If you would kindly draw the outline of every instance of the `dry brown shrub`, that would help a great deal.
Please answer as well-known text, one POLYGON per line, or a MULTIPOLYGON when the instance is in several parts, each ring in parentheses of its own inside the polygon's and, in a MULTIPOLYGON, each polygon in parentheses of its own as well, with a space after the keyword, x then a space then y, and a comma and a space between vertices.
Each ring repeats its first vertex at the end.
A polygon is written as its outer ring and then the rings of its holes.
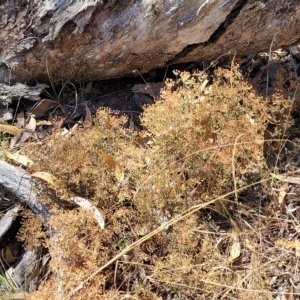
MULTIPOLYGON (((99 267, 131 243, 192 206, 202 203, 258 180, 268 172, 263 155, 263 142, 266 129, 270 121, 274 126, 273 136, 281 136, 290 123, 289 110, 292 102, 277 93, 267 99, 258 95, 243 79, 234 66, 231 70, 217 69, 209 84, 205 73, 190 74, 186 72, 177 73, 179 79, 168 81, 155 105, 145 108, 142 120, 147 130, 141 133, 136 133, 121 126, 122 121, 105 110, 99 110, 94 119, 95 127, 78 131, 68 139, 59 135, 52 136, 41 146, 28 147, 26 151, 35 159, 34 171, 47 171, 59 178, 63 185, 77 194, 87 198, 104 212, 107 226, 101 231, 89 213, 68 207, 56 211, 51 224, 56 231, 50 249, 53 271, 66 295, 99 267), (117 161, 125 175, 121 181, 102 159, 102 153, 108 153, 117 161)), ((238 298, 237 287, 243 287, 239 280, 248 277, 246 273, 235 271, 228 257, 232 238, 229 233, 222 238, 196 233, 195 229, 210 230, 204 214, 197 214, 154 237, 135 249, 116 265, 109 268, 90 282, 72 299, 103 299, 113 294, 112 289, 128 291, 138 295, 173 293, 181 293, 193 297, 200 295, 209 297, 228 293, 238 298), (105 292, 104 286, 111 291, 105 292)), ((220 202, 212 208, 230 225, 226 202, 220 202)), ((252 284, 253 288, 261 288, 265 285, 252 284)), ((247 296, 238 290, 242 299, 247 296)), ((60 292, 53 286, 53 294, 60 292)))
MULTIPOLYGON (((240 187, 260 178, 265 165, 263 154, 263 147, 264 133, 271 118, 281 124, 288 126, 289 115, 287 111, 292 103, 276 94, 269 99, 258 96, 244 80, 235 67, 234 70, 217 69, 210 88, 202 88, 202 84, 206 78, 205 72, 194 75, 184 72, 177 82, 169 81, 156 104, 147 108, 143 118, 144 123, 153 135, 153 146, 148 155, 150 158, 148 164, 149 173, 141 175, 141 182, 148 181, 139 190, 136 200, 141 210, 152 208, 148 212, 154 214, 153 208, 157 208, 163 215, 168 217, 202 201, 206 201, 230 191, 234 188, 234 180, 238 181, 236 187, 240 187), (178 86, 175 92, 173 86, 178 86), (147 203, 148 198, 151 204, 147 203), (233 170, 235 175, 233 179, 233 170)), ((277 133, 282 132, 282 128, 277 127, 277 133)))
POLYGON ((21 214, 22 219, 21 222, 21 226, 17 234, 17 239, 23 243, 23 247, 27 250, 33 250, 37 249, 41 247, 48 248, 48 239, 45 230, 42 223, 30 209, 24 209, 21 214))

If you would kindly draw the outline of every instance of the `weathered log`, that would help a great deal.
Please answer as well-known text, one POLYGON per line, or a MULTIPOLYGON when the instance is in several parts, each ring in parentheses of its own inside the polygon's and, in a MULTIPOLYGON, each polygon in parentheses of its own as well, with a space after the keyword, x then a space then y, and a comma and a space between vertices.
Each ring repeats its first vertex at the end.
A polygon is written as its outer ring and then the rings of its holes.
POLYGON ((48 209, 45 205, 41 203, 37 196, 36 187, 33 185, 31 176, 24 170, 20 168, 11 165, 1 160, 0 161, 0 185, 4 186, 7 190, 16 196, 22 201, 26 203, 33 211, 36 215, 40 217, 45 224, 47 223, 47 219, 50 217, 50 213, 48 209))
POLYGON ((8 269, 5 273, 6 276, 10 285, 16 287, 18 291, 29 292, 36 290, 39 284, 42 279, 42 277, 45 273, 49 259, 49 256, 44 256, 37 250, 32 251, 28 251, 24 252, 18 260, 16 264, 8 269))
MULTIPOLYGON (((39 201, 39 198, 36 191, 36 186, 34 187, 30 174, 20 168, 11 165, 1 160, 0 161, 0 185, 5 186, 6 189, 28 205, 50 230, 50 227, 48 224, 50 213, 47 207, 39 201)), ((37 289, 42 277, 46 270, 47 261, 49 260, 49 257, 43 255, 36 250, 34 251, 25 251, 15 264, 8 269, 5 273, 9 283, 14 286, 19 290, 29 292, 37 289)), ((18 206, 9 211, 1 220, 0 222, 3 227, 0 236, 7 232, 18 212, 19 208, 18 206)))
POLYGON ((75 1, 69 0, 60 1, 46 0, 16 0, 12 1, 1 1, 0 8, 1 13, 0 20, 0 82, 11 82, 15 80, 19 82, 40 81, 66 81, 71 78, 73 82, 119 77, 130 74, 136 69, 143 73, 172 63, 209 60, 230 52, 239 55, 244 55, 282 46, 288 46, 300 39, 300 2, 296 0, 274 0, 270 1, 260 0, 192 0, 188 1, 180 0, 96 0, 75 1))
POLYGON ((0 242, 1 240, 10 228, 12 225, 14 220, 18 214, 20 208, 19 206, 15 206, 7 211, 0 221, 0 242))

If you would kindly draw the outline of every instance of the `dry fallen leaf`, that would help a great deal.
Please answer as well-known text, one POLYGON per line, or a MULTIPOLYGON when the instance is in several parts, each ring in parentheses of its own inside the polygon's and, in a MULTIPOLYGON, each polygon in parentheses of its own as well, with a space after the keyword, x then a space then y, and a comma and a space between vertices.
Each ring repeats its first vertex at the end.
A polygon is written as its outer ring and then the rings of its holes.
POLYGON ((36 124, 36 126, 40 126, 44 125, 45 126, 49 126, 53 125, 51 121, 41 120, 43 121, 38 121, 36 124))
POLYGON ((73 192, 64 187, 64 186, 60 181, 60 180, 53 175, 47 172, 36 172, 30 175, 33 177, 39 178, 45 181, 54 189, 62 195, 59 196, 63 199, 67 200, 71 197, 74 197, 75 195, 73 192))
POLYGON ((13 160, 18 163, 23 165, 24 166, 28 167, 33 165, 33 161, 27 157, 18 153, 15 153, 5 152, 5 156, 9 157, 8 158, 13 160))
POLYGON ((92 204, 89 200, 86 199, 81 197, 76 196, 69 199, 73 201, 77 204, 84 209, 93 211, 94 218, 99 225, 101 229, 104 229, 105 225, 104 217, 103 216, 96 206, 92 204))
POLYGON ((36 172, 30 175, 33 177, 39 178, 50 184, 51 187, 58 192, 61 193, 61 198, 66 200, 71 197, 74 197, 75 195, 73 192, 65 188, 61 182, 53 175, 47 172, 36 172))
POLYGON ((248 239, 247 237, 245 240, 245 246, 250 250, 254 250, 255 248, 253 241, 248 239))
POLYGON ((21 144, 22 144, 30 138, 33 134, 33 132, 26 131, 22 133, 22 135, 18 141, 19 146, 21 144))
POLYGON ((58 190, 60 189, 60 185, 58 183, 58 179, 54 176, 51 174, 47 172, 36 172, 30 175, 33 177, 39 178, 45 181, 50 184, 53 188, 58 190))
POLYGON ((106 153, 104 153, 103 152, 102 157, 104 160, 109 166, 112 171, 114 171, 115 175, 119 182, 122 182, 124 179, 124 175, 122 170, 120 166, 115 160, 112 156, 106 153))
POLYGON ((201 94, 204 90, 204 89, 208 83, 209 82, 206 78, 203 83, 202 83, 200 88, 200 92, 201 94))
POLYGON ((294 291, 293 285, 292 284, 289 288, 288 295, 288 299, 286 300, 295 300, 294 295, 293 297, 294 291))
POLYGON ((155 98, 159 98, 160 96, 160 90, 161 90, 163 86, 163 82, 153 83, 150 82, 146 84, 136 84, 132 89, 133 92, 147 94, 155 98))
POLYGON ((278 202, 280 205, 283 204, 284 200, 289 188, 289 183, 285 182, 285 184, 284 182, 280 188, 278 198, 278 202))
POLYGON ((231 245, 230 252, 230 261, 233 261, 239 257, 241 253, 241 246, 239 240, 239 234, 238 230, 234 229, 233 230, 231 236, 232 236, 233 244, 231 245))
POLYGON ((13 149, 15 145, 16 145, 23 133, 22 132, 21 130, 19 133, 12 138, 11 137, 9 148, 12 149, 13 149))
POLYGON ((12 253, 11 248, 10 250, 10 245, 8 245, 2 250, 2 254, 1 252, 3 258, 5 262, 5 263, 9 264, 13 264, 11 263, 15 262, 16 258, 12 253))
POLYGON ((35 131, 36 127, 36 121, 34 116, 32 115, 31 114, 28 124, 24 127, 27 129, 31 131, 35 131))
POLYGON ((281 181, 289 183, 300 184, 300 177, 294 177, 283 175, 271 173, 271 176, 281 181))
POLYGON ((20 129, 15 126, 4 124, 0 124, 0 130, 1 132, 5 132, 11 134, 15 136, 20 132, 20 129))
POLYGON ((275 245, 283 246, 283 247, 287 249, 294 248, 296 249, 296 256, 299 257, 300 257, 300 242, 299 240, 291 241, 286 241, 282 239, 279 239, 275 241, 275 245))
POLYGON ((25 116, 24 111, 22 111, 18 114, 17 115, 17 122, 20 127, 23 127, 25 124, 25 116))
POLYGON ((139 137, 134 139, 134 142, 139 146, 144 147, 148 147, 150 146, 152 141, 151 137, 147 136, 143 137, 139 137))
POLYGON ((52 100, 51 100, 46 99, 42 100, 33 107, 30 112, 38 118, 43 117, 45 114, 50 108, 50 107, 52 100))
POLYGON ((204 125, 205 125, 205 133, 203 137, 202 136, 202 141, 206 142, 212 135, 212 129, 211 114, 208 114, 210 115, 199 124, 204 125))
POLYGON ((92 126, 92 115, 90 110, 88 106, 86 105, 88 104, 85 104, 86 110, 85 121, 84 119, 85 123, 89 126, 92 126))

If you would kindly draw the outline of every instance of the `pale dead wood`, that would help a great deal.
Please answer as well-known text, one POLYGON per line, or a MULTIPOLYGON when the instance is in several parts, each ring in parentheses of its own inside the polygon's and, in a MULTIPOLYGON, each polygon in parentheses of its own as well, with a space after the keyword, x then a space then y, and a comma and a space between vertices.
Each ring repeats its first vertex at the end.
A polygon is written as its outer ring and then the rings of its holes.
POLYGON ((45 205, 41 203, 37 194, 37 187, 33 183, 32 178, 29 173, 22 169, 15 166, 13 166, 2 160, 0 160, 0 185, 4 186, 7 190, 16 196, 21 202, 25 202, 32 210, 37 216, 41 218, 44 224, 50 216, 50 213, 48 209, 45 205))
POLYGON ((37 101, 41 99, 40 95, 43 89, 47 87, 47 85, 43 85, 35 86, 31 87, 24 84, 17 83, 17 84, 11 86, 4 84, 0 83, 0 105, 1 105, 5 106, 10 104, 13 100, 19 100, 22 98, 34 101, 37 101))
POLYGON ((277 34, 273 47, 289 46, 300 39, 300 4, 298 0, 283 1, 279 0, 265 1, 219 0, 201 1, 197 0, 183 1, 156 0, 126 1, 122 0, 96 1, 92 0, 72 1, 33 0, 31 1, 18 1, 13 7, 9 1, 2 1, 0 5, 1 17, 0 26, 1 30, 0 39, 0 82, 32 82, 52 79, 56 81, 78 81, 75 75, 85 76, 85 80, 105 79, 131 75, 134 70, 144 73, 175 63, 210 60, 226 53, 245 55, 267 50, 276 32, 277 34), (49 67, 47 73, 46 63, 49 67))

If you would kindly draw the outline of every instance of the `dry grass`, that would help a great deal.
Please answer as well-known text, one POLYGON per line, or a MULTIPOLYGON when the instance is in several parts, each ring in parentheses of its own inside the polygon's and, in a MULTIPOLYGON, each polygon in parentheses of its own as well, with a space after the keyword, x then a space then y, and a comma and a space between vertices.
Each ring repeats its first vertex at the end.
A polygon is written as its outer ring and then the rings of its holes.
POLYGON ((221 299, 272 299, 281 289, 288 300, 288 293, 300 293, 295 290, 296 282, 300 280, 296 265, 298 261, 293 249, 276 244, 278 237, 287 238, 293 232, 292 240, 296 240, 299 229, 295 214, 289 215, 283 213, 282 208, 274 199, 276 193, 270 194, 271 188, 280 188, 280 184, 270 181, 270 171, 265 161, 265 155, 276 154, 287 138, 286 133, 291 124, 290 112, 293 102, 279 91, 268 98, 257 95, 254 89, 246 82, 233 64, 231 70, 218 69, 210 79, 203 71, 193 74, 176 72, 177 79, 167 81, 160 99, 153 105, 146 108, 141 120, 146 129, 139 133, 121 126, 127 120, 118 118, 106 110, 99 110, 94 118, 94 127, 80 130, 69 139, 54 134, 44 144, 24 147, 23 151, 35 161, 31 171, 46 171, 56 176, 66 188, 83 197, 87 198, 105 214, 106 226, 102 231, 89 213, 80 210, 72 203, 54 196, 52 204, 55 215, 50 223, 57 232, 49 243, 53 277, 36 291, 29 299, 123 299, 221 299), (103 153, 109 153, 119 165, 123 173, 112 169, 102 158, 103 153), (266 136, 273 141, 264 142, 266 136))

